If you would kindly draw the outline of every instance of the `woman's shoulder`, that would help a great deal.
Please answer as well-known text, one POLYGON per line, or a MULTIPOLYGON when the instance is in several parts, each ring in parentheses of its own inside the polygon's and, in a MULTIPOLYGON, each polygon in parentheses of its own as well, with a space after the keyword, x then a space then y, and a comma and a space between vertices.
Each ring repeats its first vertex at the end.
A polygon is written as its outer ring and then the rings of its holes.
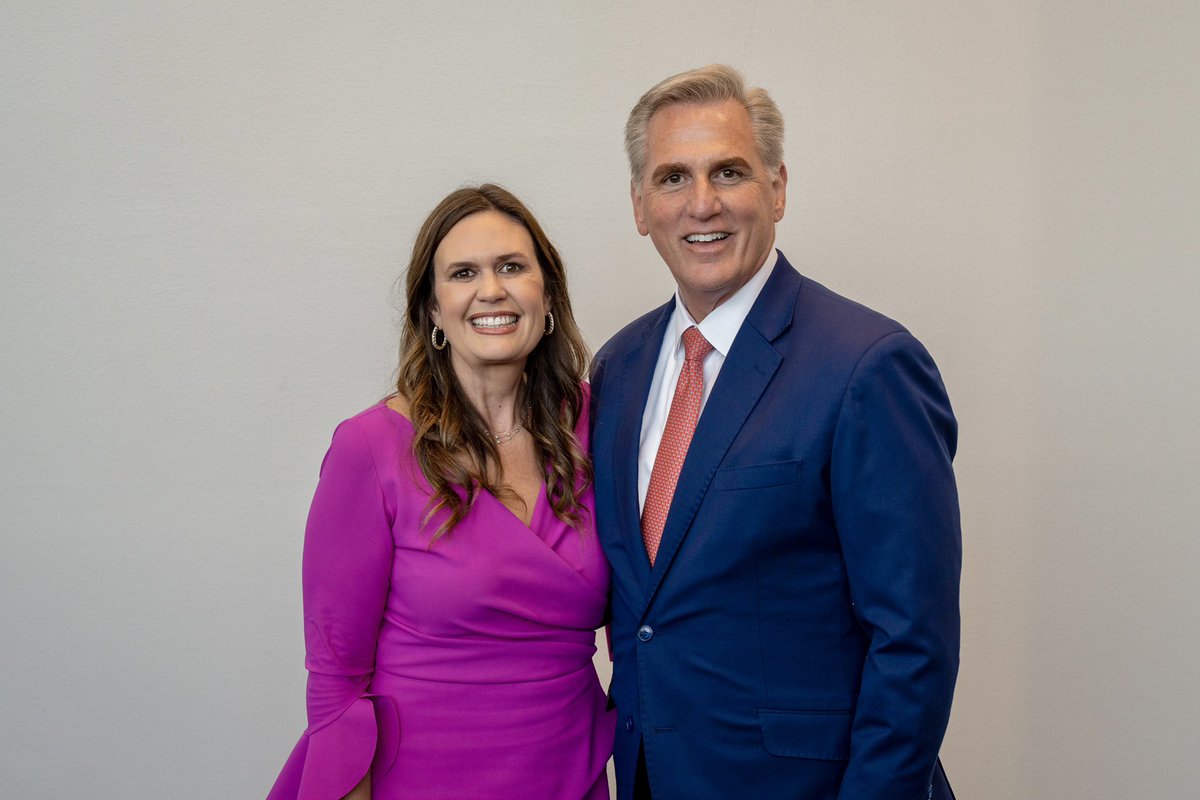
POLYGON ((412 427, 407 414, 408 407, 406 403, 400 403, 398 398, 391 396, 378 402, 344 420, 339 424, 338 428, 348 427, 366 431, 380 430, 389 432, 401 427, 412 427))
POLYGON ((375 407, 381 406, 399 415, 411 423, 411 406, 408 400, 401 395, 397 394, 386 398, 374 407, 368 411, 374 410, 375 407))
POLYGON ((385 401, 381 401, 340 422, 334 430, 319 472, 323 480, 332 475, 350 476, 373 475, 377 480, 385 481, 411 459, 412 428, 407 419, 388 407, 385 401))
POLYGON ((376 456, 387 455, 390 462, 393 451, 408 445, 412 437, 412 426, 407 417, 393 406, 389 397, 342 421, 334 430, 331 448, 369 451, 376 456))

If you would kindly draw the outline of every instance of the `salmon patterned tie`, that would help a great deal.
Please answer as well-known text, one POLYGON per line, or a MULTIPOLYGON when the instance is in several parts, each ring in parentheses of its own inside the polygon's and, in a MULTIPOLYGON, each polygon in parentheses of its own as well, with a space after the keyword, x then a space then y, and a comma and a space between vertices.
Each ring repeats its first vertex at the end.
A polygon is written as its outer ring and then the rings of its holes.
POLYGON ((713 347, 696 327, 686 328, 682 336, 685 352, 685 358, 672 401, 665 427, 652 470, 641 520, 643 538, 650 564, 654 564, 669 510, 683 463, 699 418, 704 388, 702 363, 713 347))

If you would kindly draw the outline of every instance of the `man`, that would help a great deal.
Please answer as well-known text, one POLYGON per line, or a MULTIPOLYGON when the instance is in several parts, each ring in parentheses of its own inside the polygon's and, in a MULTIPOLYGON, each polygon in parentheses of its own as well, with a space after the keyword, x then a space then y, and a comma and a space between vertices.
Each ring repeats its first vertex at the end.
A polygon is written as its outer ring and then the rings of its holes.
POLYGON ((620 331, 596 356, 592 379, 594 464, 599 534, 613 570, 611 613, 614 673, 610 699, 619 713, 615 752, 619 798, 744 798, 748 800, 923 800, 952 796, 936 758, 949 716, 959 645, 958 589, 961 553, 957 497, 951 466, 957 427, 937 369, 926 351, 902 326, 801 276, 774 247, 774 225, 784 215, 787 172, 782 162, 783 119, 764 90, 746 90, 737 71, 716 64, 667 79, 646 93, 631 112, 626 131, 634 217, 639 233, 649 235, 677 283, 675 298, 620 331))

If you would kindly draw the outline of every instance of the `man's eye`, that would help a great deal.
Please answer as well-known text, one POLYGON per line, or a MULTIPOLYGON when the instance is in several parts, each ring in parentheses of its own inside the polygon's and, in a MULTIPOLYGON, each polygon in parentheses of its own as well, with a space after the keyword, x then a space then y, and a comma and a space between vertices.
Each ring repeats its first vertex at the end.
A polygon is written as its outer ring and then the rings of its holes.
POLYGON ((673 173, 666 176, 663 182, 670 185, 676 185, 682 182, 683 176, 678 173, 673 173))
POLYGON ((731 168, 726 168, 719 171, 719 175, 722 179, 729 180, 734 180, 741 176, 738 170, 731 168))

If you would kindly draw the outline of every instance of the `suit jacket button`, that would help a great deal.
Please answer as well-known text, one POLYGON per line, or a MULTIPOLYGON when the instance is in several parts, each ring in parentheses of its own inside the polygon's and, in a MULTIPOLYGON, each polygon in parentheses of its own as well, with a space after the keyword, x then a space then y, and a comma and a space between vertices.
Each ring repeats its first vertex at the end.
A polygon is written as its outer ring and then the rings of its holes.
POLYGON ((648 625, 642 625, 637 632, 637 637, 640 642, 648 642, 654 637, 654 630, 648 625))
POLYGON ((632 732, 634 729, 634 721, 632 715, 626 717, 625 724, 625 728, 628 732, 632 732))

